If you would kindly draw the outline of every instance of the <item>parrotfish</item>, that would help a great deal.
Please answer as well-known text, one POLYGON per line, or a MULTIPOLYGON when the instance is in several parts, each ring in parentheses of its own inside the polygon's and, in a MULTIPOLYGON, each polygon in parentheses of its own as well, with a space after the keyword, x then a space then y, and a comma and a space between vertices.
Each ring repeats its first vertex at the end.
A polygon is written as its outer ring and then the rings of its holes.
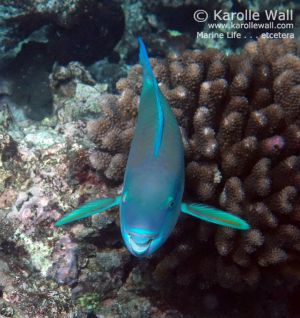
POLYGON ((143 70, 143 82, 136 126, 126 166, 122 194, 112 198, 102 198, 88 203, 71 212, 56 222, 57 227, 107 210, 115 206, 119 206, 121 233, 125 244, 132 255, 139 257, 149 256, 161 246, 162 246, 174 229, 181 212, 206 221, 236 229, 245 230, 250 228, 247 222, 234 215, 210 206, 198 203, 190 203, 182 202, 185 178, 184 149, 180 129, 172 110, 160 89, 156 78, 153 72, 143 41, 139 37, 139 57, 143 70))

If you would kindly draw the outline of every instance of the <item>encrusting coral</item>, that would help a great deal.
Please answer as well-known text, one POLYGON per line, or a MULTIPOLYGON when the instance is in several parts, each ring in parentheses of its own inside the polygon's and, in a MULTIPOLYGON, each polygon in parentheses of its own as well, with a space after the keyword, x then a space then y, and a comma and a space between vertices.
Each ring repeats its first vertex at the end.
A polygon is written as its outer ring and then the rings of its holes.
MULTIPOLYGON (((298 260, 295 252, 299 252, 300 186, 300 72, 299 46, 291 40, 272 41, 261 38, 247 44, 240 55, 226 56, 216 49, 198 50, 187 50, 180 54, 170 53, 166 59, 150 59, 162 91, 172 107, 182 129, 186 160, 186 196, 205 203, 213 204, 247 219, 251 225, 251 230, 241 233, 228 229, 190 221, 182 222, 173 236, 179 244, 173 251, 171 247, 169 253, 156 267, 154 275, 159 280, 175 272, 179 283, 184 285, 195 277, 210 277, 211 282, 232 288, 257 285, 263 270, 272 265, 284 266, 290 262, 298 260), (193 241, 185 237, 185 232, 190 226, 194 234, 193 241), (213 240, 217 251, 207 250, 213 240), (189 270, 183 265, 188 258, 191 265, 189 270), (202 253, 209 253, 204 261, 202 253)), ((141 86, 141 66, 135 65, 127 77, 116 82, 119 95, 103 95, 100 100, 102 115, 99 119, 87 122, 87 131, 90 138, 97 146, 90 156, 91 165, 108 179, 117 183, 121 182, 137 113, 141 86)), ((159 254, 166 252, 167 246, 159 254)))

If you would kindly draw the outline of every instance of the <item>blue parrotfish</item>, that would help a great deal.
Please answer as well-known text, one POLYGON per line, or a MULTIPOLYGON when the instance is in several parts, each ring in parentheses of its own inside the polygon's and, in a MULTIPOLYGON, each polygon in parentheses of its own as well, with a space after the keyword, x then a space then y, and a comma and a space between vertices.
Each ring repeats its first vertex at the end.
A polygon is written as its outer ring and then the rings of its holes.
POLYGON ((182 138, 179 126, 171 108, 161 91, 151 66, 143 41, 139 37, 139 59, 143 69, 143 82, 136 126, 126 166, 122 194, 113 198, 103 198, 92 201, 74 210, 56 222, 57 227, 107 210, 115 206, 119 206, 121 231, 124 242, 131 254, 138 257, 144 257, 150 255, 163 245, 174 229, 181 212, 206 221, 236 229, 245 230, 250 228, 247 222, 234 215, 207 205, 196 203, 188 203, 182 202, 185 178, 184 153, 182 138))

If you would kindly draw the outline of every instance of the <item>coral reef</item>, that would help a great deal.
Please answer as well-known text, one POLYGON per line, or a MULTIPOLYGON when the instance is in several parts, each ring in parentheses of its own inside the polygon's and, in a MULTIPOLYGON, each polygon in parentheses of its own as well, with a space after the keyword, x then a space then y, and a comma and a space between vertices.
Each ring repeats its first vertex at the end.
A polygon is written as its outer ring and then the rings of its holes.
POLYGON ((91 76, 89 72, 85 69, 83 65, 77 62, 71 62, 66 66, 55 66, 50 76, 50 86, 52 90, 54 98, 53 105, 53 109, 57 117, 59 123, 65 123, 81 119, 81 121, 90 117, 99 115, 101 110, 98 103, 99 95, 107 91, 107 85, 96 83, 91 76))
MULTIPOLYGON (((178 118, 184 141, 186 161, 186 183, 185 200, 206 202, 240 215, 251 223, 251 231, 242 233, 182 216, 173 234, 164 246, 149 259, 139 260, 132 257, 124 247, 119 230, 118 213, 115 209, 60 229, 54 228, 54 222, 64 213, 93 198, 120 194, 124 169, 137 115, 141 85, 141 66, 134 65, 127 77, 117 81, 118 94, 107 94, 109 82, 102 82, 102 75, 95 81, 81 62, 88 64, 96 59, 94 53, 85 60, 78 59, 78 51, 69 56, 55 55, 65 66, 52 65, 52 58, 21 72, 28 83, 29 98, 41 78, 47 94, 38 94, 34 107, 19 119, 10 100, 18 83, 23 94, 24 80, 10 84, 0 78, 0 316, 40 318, 135 317, 196 318, 201 311, 204 317, 267 317, 276 311, 276 317, 292 317, 297 310, 299 290, 299 237, 300 91, 299 44, 289 40, 271 41, 261 39, 246 45, 241 54, 228 56, 215 49, 193 50, 172 53, 163 59, 150 59, 161 88, 178 118), (28 119, 50 94, 51 107, 38 123, 28 119), (68 63, 71 58, 81 61, 68 63), (52 68, 49 82, 47 77, 52 68)), ((135 33, 150 33, 146 40, 161 55, 168 50, 167 41, 172 40, 171 32, 153 36, 157 30, 172 26, 167 12, 192 13, 198 1, 158 1, 140 4, 134 1, 123 2, 122 9, 129 27, 116 50, 122 59, 128 59, 136 49, 135 33), (148 18, 133 20, 137 13, 148 18)), ((40 1, 32 12, 32 0, 9 11, 5 22, 22 26, 31 16, 43 17, 41 27, 50 19, 50 31, 54 25, 63 31, 82 19, 76 13, 82 1, 73 1, 73 6, 64 7, 66 1, 40 1)), ((26 28, 26 34, 19 34, 20 27, 13 29, 8 55, 14 56, 20 44, 33 41, 36 19, 31 30, 26 28)), ((108 56, 116 42, 117 34, 105 49, 100 52, 108 56)), ((231 1, 217 1, 226 9, 232 5, 231 1)), ((46 45, 55 39, 50 32, 46 45)), ((9 71, 16 74, 18 63, 9 71)), ((122 24, 122 13, 117 20, 122 24)), ((118 2, 114 8, 120 12, 118 2)), ((5 0, 6 8, 12 8, 5 0)))
POLYGON ((92 64, 102 58, 113 54, 113 49, 122 36, 124 25, 123 13, 120 5, 115 2, 100 3, 96 1, 75 0, 69 1, 52 1, 44 0, 39 2, 33 1, 2 1, 0 5, 0 52, 1 86, 0 91, 2 96, 2 82, 9 82, 11 88, 9 93, 11 101, 8 105, 16 120, 23 120, 29 118, 35 120, 40 120, 52 114, 53 97, 49 84, 49 75, 54 64, 58 62, 64 64, 74 61, 79 61, 88 65, 92 64))
MULTIPOLYGON (((10 80, 13 85, 12 96, 17 108, 18 117, 40 120, 52 113, 52 98, 49 86, 48 76, 54 63, 58 62, 65 65, 72 61, 78 61, 90 67, 93 77, 103 84, 108 84, 110 92, 114 90, 113 82, 125 74, 126 63, 136 61, 137 36, 142 36, 149 45, 149 50, 157 56, 165 56, 171 49, 179 52, 188 47, 200 48, 215 47, 230 52, 234 49, 240 49, 245 42, 260 35, 264 30, 240 30, 243 38, 238 41, 227 39, 205 39, 196 36, 198 31, 209 31, 208 23, 211 19, 204 23, 197 23, 193 18, 194 11, 199 9, 198 1, 168 1, 164 0, 143 2, 130 0, 122 1, 117 0, 100 3, 96 0, 88 1, 83 0, 57 1, 42 0, 38 2, 30 0, 25 2, 4 0, 0 5, 0 63, 1 75, 10 80)), ((211 18, 213 10, 222 10, 227 12, 236 10, 243 11, 250 7, 262 12, 266 5, 263 1, 248 2, 244 1, 219 0, 213 2, 205 0, 201 2, 201 8, 207 11, 211 18)), ((281 10, 292 7, 289 0, 281 1, 281 10)), ((299 6, 295 4, 292 8, 295 13, 295 20, 299 19, 299 6)), ((215 32, 224 33, 224 29, 216 27, 215 32)), ((272 6, 272 0, 266 4, 272 6)))
MULTIPOLYGON (((210 273, 211 280, 225 287, 236 289, 256 285, 267 268, 286 264, 295 260, 299 247, 300 232, 298 227, 300 142, 300 114, 299 110, 300 96, 300 62, 297 44, 291 40, 275 41, 260 39, 246 45, 241 54, 227 57, 219 51, 212 49, 201 51, 186 51, 181 55, 170 55, 164 60, 151 59, 151 62, 161 88, 177 116, 183 132, 186 154, 186 198, 217 205, 224 209, 240 215, 251 223, 252 229, 244 234, 224 228, 218 228, 215 233, 211 230, 212 226, 200 223, 194 230, 194 235, 202 241, 209 242, 213 240, 218 253, 212 257, 210 267, 202 264, 200 243, 187 243, 179 246, 159 263, 154 273, 158 278, 167 277, 175 271, 179 281, 189 282, 194 276, 205 277, 210 273), (185 277, 180 270, 181 264, 187 257, 198 269, 185 277)), ((115 182, 120 182, 123 172, 138 105, 141 86, 141 66, 133 66, 127 78, 119 80, 116 86, 121 95, 105 95, 100 98, 103 115, 99 119, 88 122, 87 127, 88 136, 98 145, 90 157, 91 165, 107 178, 115 182)), ((185 240, 177 237, 176 241, 185 240)))
MULTIPOLYGON (((115 195, 121 188, 106 185, 100 177, 90 168, 88 157, 91 142, 86 139, 86 124, 81 120, 75 120, 67 111, 65 118, 58 110, 52 118, 45 118, 41 123, 25 122, 16 122, 7 126, 0 136, 0 317, 29 318, 61 318, 68 317, 85 318, 93 312, 98 312, 107 317, 170 317, 183 317, 180 313, 145 296, 136 295, 133 290, 127 291, 123 286, 132 266, 131 256, 123 246, 118 226, 117 211, 96 215, 85 223, 78 223, 67 229, 56 229, 53 224, 60 216, 60 212, 70 210, 91 198, 115 195)), ((68 68, 79 72, 73 72, 68 81, 66 76, 60 83, 58 77, 59 71, 55 70, 52 75, 54 98, 64 110, 66 99, 62 85, 94 87, 94 81, 87 83, 79 66, 73 64, 68 68)), ((81 113, 82 118, 89 118, 90 108, 82 106, 81 113)), ((75 95, 74 104, 82 99, 82 95, 75 95)))
MULTIPOLYGON (((234 7, 233 1, 229 0, 207 1, 201 1, 201 7, 198 0, 177 0, 166 1, 166 0, 142 2, 138 1, 124 0, 121 5, 124 13, 126 27, 122 37, 115 50, 119 55, 122 60, 131 60, 136 51, 137 45, 136 38, 141 35, 148 44, 148 49, 158 55, 165 55, 171 50, 181 51, 187 47, 194 45, 198 47, 207 47, 207 40, 201 42, 196 39, 196 32, 202 30, 206 25, 206 23, 198 23, 193 19, 193 15, 196 10, 201 8, 210 13, 215 9, 229 11, 234 7)), ((222 41, 221 45, 216 41, 212 40, 210 44, 220 47, 222 46, 228 48, 226 41, 222 41)))
POLYGON ((60 313, 66 315, 70 307, 68 303, 70 292, 67 287, 59 286, 53 281, 45 281, 44 277, 52 263, 52 244, 56 240, 51 223, 60 215, 56 212, 59 204, 56 200, 57 186, 65 178, 62 173, 65 169, 66 159, 63 163, 64 157, 57 146, 61 140, 57 139, 57 144, 52 149, 47 145, 46 149, 32 149, 32 144, 26 142, 26 139, 14 139, 7 133, 1 140, 0 154, 1 158, 1 169, 6 173, 1 173, 0 208, 1 231, 0 238, 0 257, 1 261, 0 272, 0 283, 1 297, 0 312, 3 317, 39 317, 43 316, 50 317, 50 311, 52 317, 59 317, 60 313), (52 294, 52 303, 46 300, 52 294), (51 159, 51 153, 57 156, 51 159))
POLYGON ((83 62, 91 63, 104 56, 108 55, 122 35, 124 26, 124 20, 123 13, 119 5, 115 2, 106 3, 100 4, 96 1, 70 0, 72 1, 53 1, 43 0, 38 2, 29 0, 25 2, 3 0, 0 6, 1 32, 0 41, 1 45, 0 56, 0 66, 4 65, 6 61, 15 57, 26 47, 31 47, 32 52, 34 52, 34 48, 38 48, 40 53, 47 52, 48 60, 53 62, 57 60, 64 63, 74 60, 79 60, 83 62), (46 51, 41 49, 47 47, 46 51), (97 43, 95 43, 95 38, 97 38, 97 43), (81 25, 85 25, 84 29, 81 25))

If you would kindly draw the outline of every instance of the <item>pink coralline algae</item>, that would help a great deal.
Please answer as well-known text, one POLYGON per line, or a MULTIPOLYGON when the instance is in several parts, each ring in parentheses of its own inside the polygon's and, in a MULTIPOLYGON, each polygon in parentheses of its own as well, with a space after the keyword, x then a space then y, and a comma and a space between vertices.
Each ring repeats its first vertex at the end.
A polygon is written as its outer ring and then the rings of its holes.
POLYGON ((50 268, 48 272, 48 276, 52 278, 56 281, 61 284, 71 284, 75 282, 78 275, 77 258, 78 245, 71 240, 69 236, 62 236, 56 244, 53 250, 52 258, 53 262, 52 268, 50 268))

